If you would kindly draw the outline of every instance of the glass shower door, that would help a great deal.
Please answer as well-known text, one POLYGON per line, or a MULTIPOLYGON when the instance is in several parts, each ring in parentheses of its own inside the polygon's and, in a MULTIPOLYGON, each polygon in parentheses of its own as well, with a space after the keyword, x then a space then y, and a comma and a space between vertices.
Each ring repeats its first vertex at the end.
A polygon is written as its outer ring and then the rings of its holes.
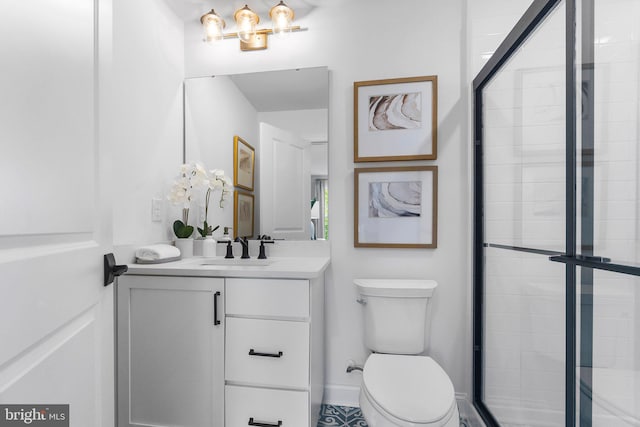
POLYGON ((640 0, 536 0, 474 81, 475 106, 474 353, 474 403, 488 426, 554 426, 607 427, 640 426, 640 25, 640 0))
POLYGON ((566 106, 565 3, 560 1, 523 43, 485 84, 482 92, 483 114, 482 142, 483 200, 483 326, 482 401, 499 425, 533 425, 564 426, 565 393, 565 266, 549 261, 549 256, 562 254, 565 250, 566 212, 565 206, 566 156, 565 131, 567 125, 566 106))
POLYGON ((582 114, 579 118, 582 137, 578 146, 578 204, 581 208, 577 223, 580 231, 578 252, 588 263, 578 263, 580 293, 579 354, 579 425, 608 427, 625 426, 640 426, 640 280, 637 266, 640 259, 640 115, 640 0, 589 0, 582 2, 581 86, 582 114))

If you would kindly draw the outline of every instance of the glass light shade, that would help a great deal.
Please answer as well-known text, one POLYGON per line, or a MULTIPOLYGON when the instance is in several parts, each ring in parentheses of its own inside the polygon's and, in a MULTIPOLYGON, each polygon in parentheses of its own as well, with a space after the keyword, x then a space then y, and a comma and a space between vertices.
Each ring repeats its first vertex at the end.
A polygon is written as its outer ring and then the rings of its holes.
POLYGON ((246 4, 244 7, 236 11, 234 15, 238 30, 238 36, 242 42, 250 42, 252 38, 256 32, 256 27, 259 22, 259 18, 257 14, 250 9, 246 4))
POLYGON ((201 17, 201 22, 203 26, 204 36, 204 41, 210 44, 223 39, 223 30, 227 24, 225 22, 212 8, 211 11, 201 17))
POLYGON ((284 36, 290 33, 292 28, 292 22, 294 18, 294 14, 293 10, 289 7, 281 0, 277 5, 272 8, 269 13, 272 21, 272 27, 273 33, 280 36, 284 36))

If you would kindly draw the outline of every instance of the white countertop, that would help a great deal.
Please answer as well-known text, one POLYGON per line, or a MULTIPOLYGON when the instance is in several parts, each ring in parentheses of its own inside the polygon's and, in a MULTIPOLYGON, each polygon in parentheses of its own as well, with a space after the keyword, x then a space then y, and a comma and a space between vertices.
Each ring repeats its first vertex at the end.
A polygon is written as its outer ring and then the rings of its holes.
POLYGON ((321 276, 331 260, 327 257, 270 257, 265 261, 254 258, 243 260, 237 257, 231 260, 226 260, 222 257, 210 258, 194 257, 176 261, 158 264, 128 264, 129 271, 125 274, 141 275, 216 277, 279 278, 288 278, 311 279, 321 276), (215 265, 206 263, 214 261, 215 265), (264 263, 268 265, 258 265, 264 263))

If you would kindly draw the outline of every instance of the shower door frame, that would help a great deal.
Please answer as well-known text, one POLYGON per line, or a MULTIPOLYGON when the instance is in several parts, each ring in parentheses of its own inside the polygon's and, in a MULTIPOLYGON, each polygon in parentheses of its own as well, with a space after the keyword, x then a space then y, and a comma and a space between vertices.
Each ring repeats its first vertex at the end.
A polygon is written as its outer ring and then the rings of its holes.
POLYGON ((565 427, 592 426, 592 405, 591 374, 593 347, 593 269, 640 276, 640 266, 627 263, 613 263, 605 257, 593 255, 593 216, 594 194, 593 180, 594 114, 583 114, 578 124, 578 105, 590 111, 594 109, 594 0, 564 0, 566 7, 565 29, 566 127, 566 192, 565 253, 560 253, 536 249, 492 244, 484 242, 483 155, 483 89, 532 33, 563 0, 535 0, 473 81, 474 107, 474 174, 473 335, 473 405, 489 427, 500 426, 483 400, 484 380, 483 373, 484 247, 492 247, 549 256, 549 261, 565 263, 565 427), (581 128, 581 170, 580 201, 592 209, 582 209, 578 219, 577 202, 577 159, 577 125, 581 128), (582 93, 578 102, 577 85, 578 74, 581 80, 581 88, 586 81, 587 93, 582 93), (580 286, 576 287, 577 267, 581 267, 580 286), (577 226, 580 218, 580 242, 577 241, 577 226), (581 347, 577 348, 578 333, 581 347), (576 52, 579 48, 580 64, 576 52), (577 40, 578 27, 581 38, 577 40), (582 387, 577 389, 578 379, 582 387))

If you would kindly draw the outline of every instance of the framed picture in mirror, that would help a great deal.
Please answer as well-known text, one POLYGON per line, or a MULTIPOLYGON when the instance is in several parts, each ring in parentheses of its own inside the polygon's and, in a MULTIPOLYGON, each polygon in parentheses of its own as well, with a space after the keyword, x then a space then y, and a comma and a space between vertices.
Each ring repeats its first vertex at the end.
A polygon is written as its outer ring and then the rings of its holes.
POLYGON ((254 231, 254 195, 238 191, 234 191, 234 237, 253 237, 254 231))
POLYGON ((354 173, 354 247, 399 248, 437 248, 437 201, 438 171, 437 166, 409 166, 399 167, 355 168, 354 173))
POLYGON ((255 149, 241 138, 237 134, 234 138, 234 186, 249 191, 254 191, 255 149))
POLYGON ((437 158, 437 76, 416 77, 354 82, 354 162, 396 161, 401 160, 433 160, 437 158))

